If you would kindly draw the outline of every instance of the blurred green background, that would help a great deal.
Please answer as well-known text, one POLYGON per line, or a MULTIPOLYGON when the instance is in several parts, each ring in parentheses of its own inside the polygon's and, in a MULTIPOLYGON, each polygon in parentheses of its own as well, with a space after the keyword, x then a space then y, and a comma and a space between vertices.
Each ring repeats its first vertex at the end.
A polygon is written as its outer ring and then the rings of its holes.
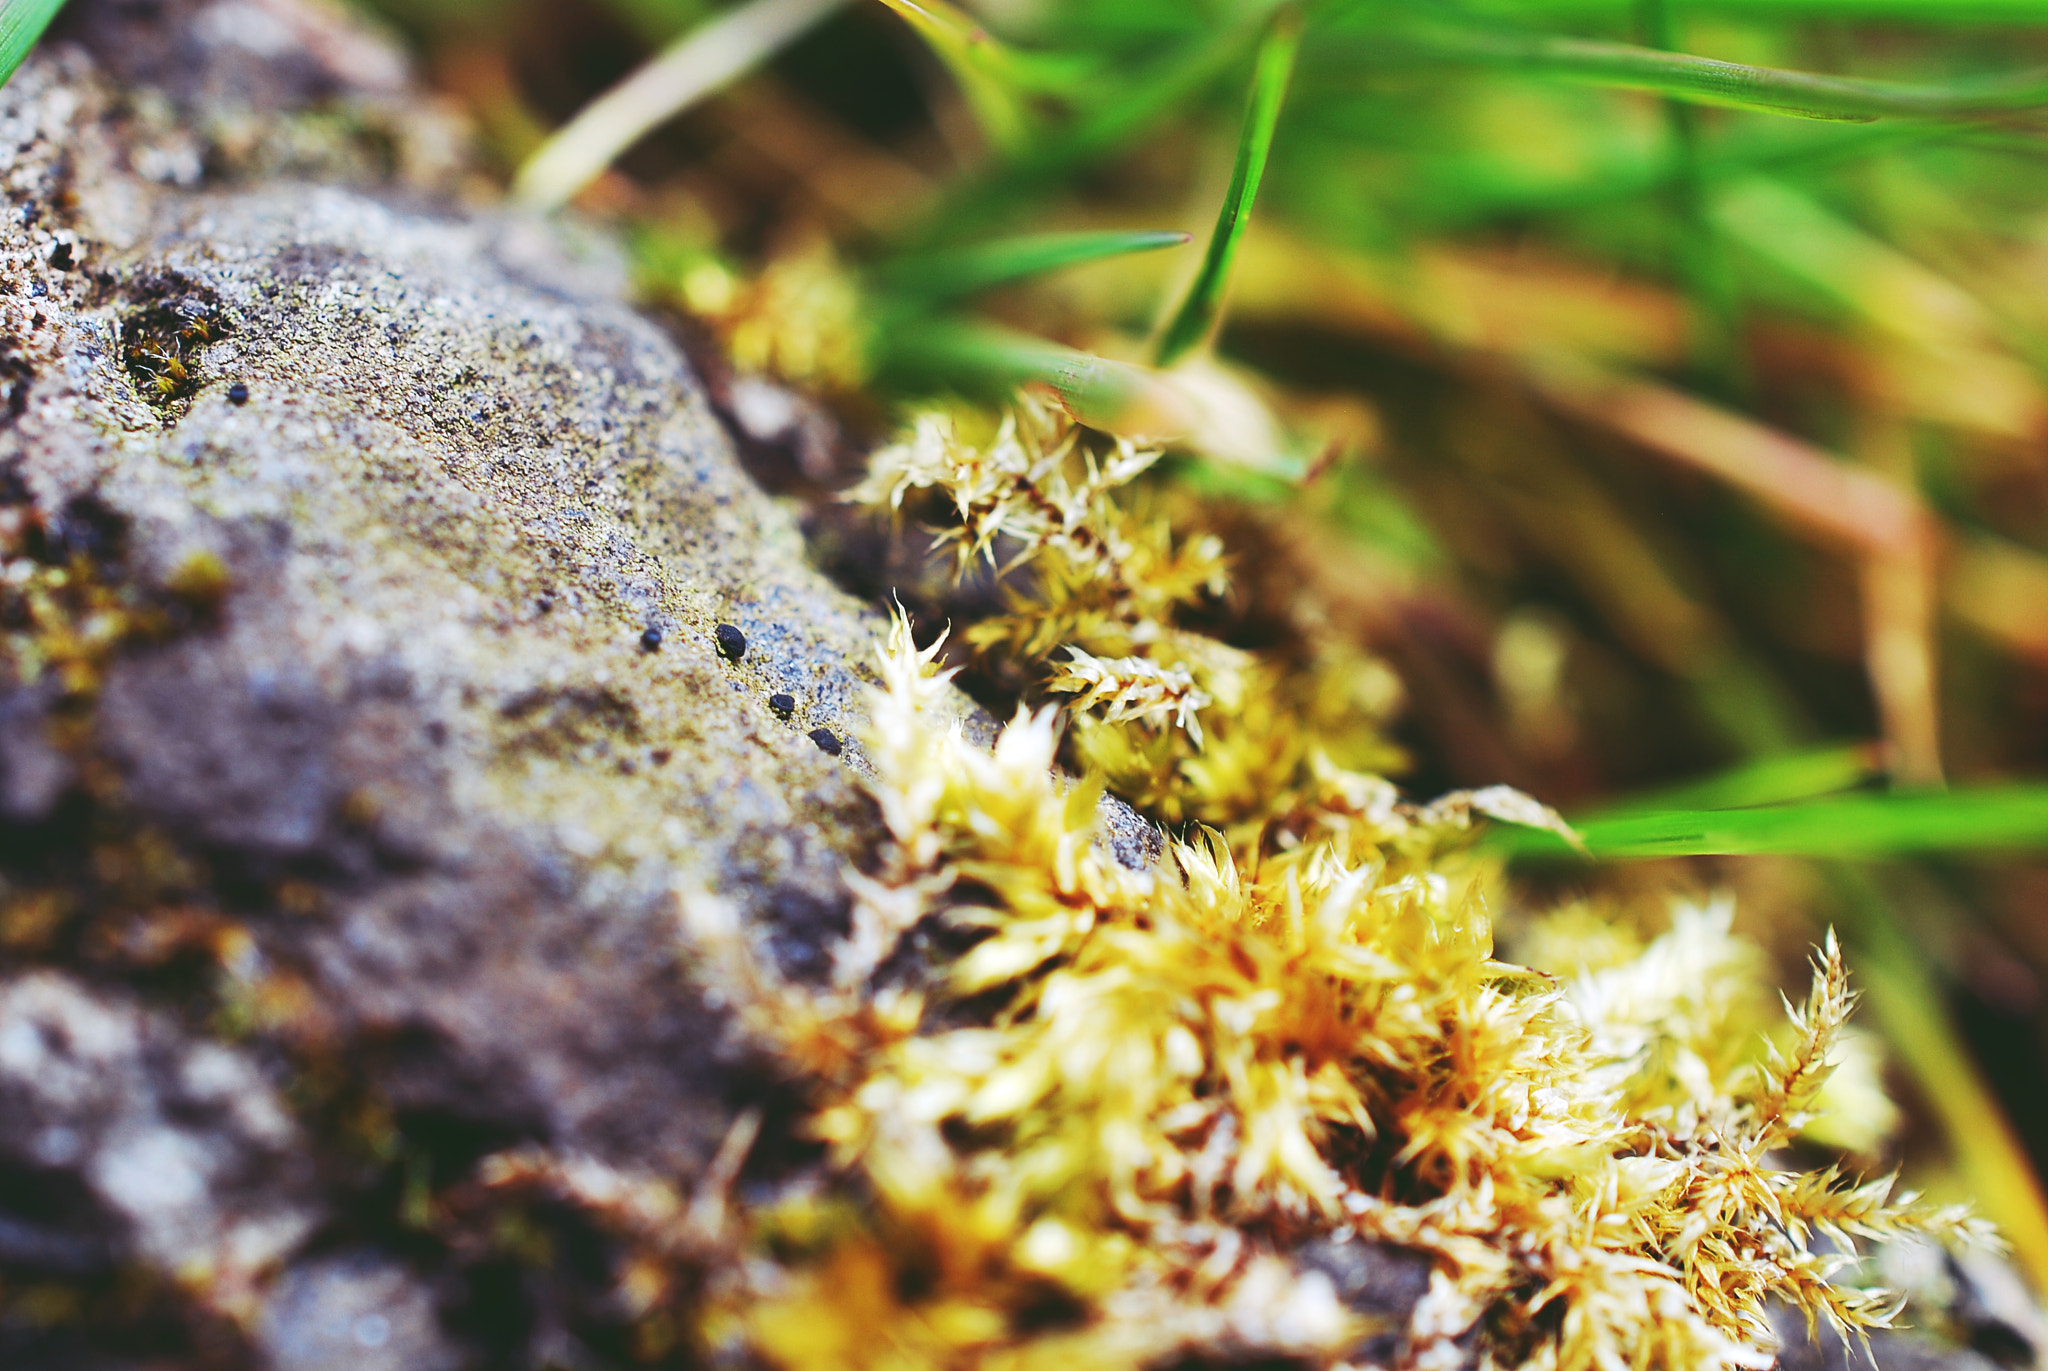
MULTIPOLYGON (((2048 884, 2042 791, 1998 787, 2048 776, 2048 0, 1334 0, 1289 11, 1302 40, 1213 353, 1198 358, 1201 398, 1252 436, 1188 450, 1165 478, 1237 550, 1245 605, 1287 596, 1393 668, 1407 697, 1395 728, 1413 793, 1508 782, 1572 814, 1686 808, 1689 826, 1621 816, 1586 831, 1624 863, 1517 862, 1517 901, 1532 908, 1574 898, 1626 921, 1675 892, 1734 891, 1743 922, 1793 973, 1826 925, 1843 929, 1908 1123, 1882 1157, 1941 1195, 1971 1195, 2007 1229, 2037 1285, 2048 1282, 2048 1225, 2035 1178, 2048 1161, 2048 884), (1830 796, 1789 819, 1768 804, 1830 796), (1700 810, 1738 815, 1701 839, 1700 810)), ((894 0, 716 6, 697 0, 380 0, 378 11, 480 133, 479 197, 509 185, 623 229, 646 297, 704 364, 721 404, 745 410, 753 372, 787 383, 817 422, 761 424, 748 453, 761 480, 806 509, 817 555, 860 589, 945 607, 917 563, 858 530, 830 499, 914 397, 937 389, 985 393, 1032 371, 1016 340, 1028 336, 1132 362, 1194 272, 1226 189, 1272 0, 982 0, 964 12, 894 0), (677 40, 710 33, 739 74, 685 103, 679 80, 617 160, 587 155, 560 184, 539 185, 530 161, 548 138, 677 40), (1157 229, 1192 233, 1191 245, 1109 258, 934 305, 933 267, 953 247, 1032 232, 1157 229)), ((1256 646, 1255 612, 1231 630, 1256 646)))

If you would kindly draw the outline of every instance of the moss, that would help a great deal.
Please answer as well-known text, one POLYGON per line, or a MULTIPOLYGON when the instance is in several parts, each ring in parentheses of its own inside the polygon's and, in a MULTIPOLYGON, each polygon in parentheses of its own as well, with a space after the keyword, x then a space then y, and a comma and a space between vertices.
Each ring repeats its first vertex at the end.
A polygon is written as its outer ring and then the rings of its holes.
POLYGON ((127 294, 134 303, 121 322, 120 341, 122 363, 143 398, 166 417, 177 414, 196 392, 202 380, 201 358, 206 348, 233 332, 231 321, 213 292, 176 273, 158 272, 129 285, 127 294))
MULTIPOLYGON (((1498 878, 1463 837, 1481 814, 1563 828, 1555 816, 1503 787, 1410 805, 1382 778, 1334 759, 1360 704, 1273 713, 1258 752, 1289 760, 1245 796, 1228 829, 1188 829, 1151 871, 1125 869, 1105 853, 1095 801, 1105 777, 1075 785, 1053 770, 1062 726, 1080 716, 1162 759, 1149 785, 1126 796, 1164 815, 1215 803, 1215 754, 1265 693, 1303 692, 1304 670, 1211 643, 1173 617, 1188 595, 1170 569, 1198 529, 1149 530, 1149 555, 1110 490, 1143 470, 1141 453, 1078 459, 1079 436, 1028 412, 979 448, 932 424, 879 458, 867 495, 891 503, 916 484, 939 488, 960 516, 940 542, 1054 563, 968 639, 1030 665, 1052 704, 1022 709, 988 754, 944 728, 943 639, 919 650, 901 618, 885 648, 867 741, 889 842, 873 875, 849 875, 856 903, 827 988, 797 986, 758 959, 731 906, 708 894, 681 902, 706 980, 808 1095, 839 1184, 731 1213, 716 1166, 674 1224, 620 1212, 616 1184, 530 1164, 523 1173, 601 1209, 666 1277, 649 1325, 694 1319, 701 1347, 739 1348, 790 1371, 968 1366, 1112 1368, 1229 1354, 1335 1365, 1378 1330, 1287 1254, 1308 1242, 1379 1242, 1426 1253, 1434 1273, 1406 1329, 1404 1360, 1462 1362, 1475 1351, 1482 1365, 1689 1371, 1773 1364, 1772 1299, 1851 1336, 1890 1324, 1900 1306, 1849 1268, 1856 1241, 1912 1234, 1968 1244, 1988 1238, 1980 1222, 1826 1169, 1805 1173, 1780 1161, 1795 1136, 1811 1148, 1854 998, 1834 940, 1818 954, 1807 1000, 1767 1039, 1759 952, 1731 935, 1727 909, 1680 910, 1670 932, 1566 983, 1495 959, 1489 914, 1498 878), (937 925, 973 936, 924 989, 878 988, 875 974, 912 929, 937 925), (1065 676, 1043 666, 1058 647, 1113 637, 1135 649, 1124 663, 1069 650, 1065 676), (1167 670, 1192 687, 1154 709, 1167 670)), ((1570 946, 1569 911, 1551 941, 1570 946)))

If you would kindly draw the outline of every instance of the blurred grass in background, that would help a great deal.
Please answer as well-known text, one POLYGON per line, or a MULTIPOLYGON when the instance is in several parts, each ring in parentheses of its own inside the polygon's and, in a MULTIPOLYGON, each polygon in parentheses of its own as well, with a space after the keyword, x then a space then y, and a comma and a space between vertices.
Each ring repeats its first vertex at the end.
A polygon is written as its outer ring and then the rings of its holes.
MULTIPOLYGON (((666 311, 734 406, 733 368, 776 375, 829 408, 846 444, 798 427, 752 454, 764 481, 810 507, 820 557, 844 570, 871 555, 828 502, 909 395, 1049 378, 1109 422, 1187 404, 1203 420, 1169 479, 1228 532, 1248 601, 1296 593, 1401 676, 1412 792, 1505 782, 1582 817, 1595 854, 1642 859, 1594 866, 1525 848, 1520 897, 1622 911, 1662 891, 1735 890, 1746 926, 1794 969, 1825 925, 1843 928, 1908 1110, 1904 1157, 1920 1184, 1973 1197, 2006 1228, 2037 1284, 2048 1283, 2048 1224, 2035 1178, 2048 1160, 2048 865, 2043 859, 2048 710, 2048 0, 1327 0, 1276 19, 1271 0, 982 0, 970 14, 912 0, 380 0, 436 84, 468 108, 500 176, 626 228, 650 306, 666 311), (1142 367, 1216 325, 1204 307, 1166 331, 1164 303, 1185 298, 1231 179, 1256 63, 1277 129, 1214 349, 1169 376, 1142 367), (597 107, 586 150, 529 162, 549 134, 597 107), (593 108, 662 51, 667 66, 593 108), (677 117, 657 119, 685 88, 705 92, 677 117)), ((864 578, 931 597, 914 564, 887 563, 864 578)))

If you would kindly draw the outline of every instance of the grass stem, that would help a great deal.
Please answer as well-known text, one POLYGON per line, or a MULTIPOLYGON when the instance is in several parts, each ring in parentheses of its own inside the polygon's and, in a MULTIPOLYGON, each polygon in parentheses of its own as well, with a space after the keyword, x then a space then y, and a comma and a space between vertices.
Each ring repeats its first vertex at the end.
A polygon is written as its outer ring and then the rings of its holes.
POLYGON ((0 0, 0 84, 4 84, 21 64, 62 6, 65 0, 0 0))
POLYGON ((846 0, 753 0, 692 30, 588 106, 544 144, 519 171, 513 185, 514 198, 529 207, 546 211, 559 207, 605 171, 612 161, 646 133, 751 69, 838 8, 846 0))

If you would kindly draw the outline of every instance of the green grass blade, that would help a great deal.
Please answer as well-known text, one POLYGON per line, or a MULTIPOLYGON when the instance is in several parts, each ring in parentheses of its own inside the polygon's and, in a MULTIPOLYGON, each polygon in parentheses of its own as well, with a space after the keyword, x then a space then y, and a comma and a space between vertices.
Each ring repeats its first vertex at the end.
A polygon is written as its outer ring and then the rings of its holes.
POLYGON ((1098 356, 1040 338, 990 325, 959 319, 907 320, 877 332, 877 363, 896 381, 915 387, 960 391, 999 400, 1024 384, 1047 387, 1078 422, 1104 431, 1152 442, 1170 442, 1188 435, 1196 418, 1187 398, 1167 375, 1150 368, 1098 356))
POLYGON ((1850 790, 1882 775, 1881 752, 1876 744, 1850 744, 1769 757, 1747 763, 1708 778, 1616 803, 1606 814, 1733 809, 1802 801, 1850 790))
POLYGON ((954 241, 970 230, 1001 231, 993 226, 1014 223, 1025 201, 1041 200, 1049 183, 1121 151, 1206 90, 1253 45, 1264 26, 1261 16, 1205 29, 1116 81, 1096 81, 1099 99, 1079 99, 1071 122, 1046 129, 1021 147, 1009 149, 1007 157, 953 190, 929 220, 928 235, 954 241))
POLYGON ((1258 53, 1253 85, 1228 192, 1201 265, 1183 301, 1160 336, 1154 355, 1158 366, 1171 366, 1209 336, 1219 318, 1231 268, 1257 195, 1302 35, 1299 13, 1288 9, 1277 15, 1258 53))
POLYGON ((1913 896, 1902 896, 1866 870, 1832 862, 1820 868, 1841 899, 1855 976, 1865 988, 1871 1012, 1932 1110, 1949 1144, 1957 1168, 1981 1212, 1994 1215, 2021 1268, 2038 1283, 2048 1279, 2048 1204, 2024 1147, 1956 1024, 1942 983, 1930 967, 1924 942, 1914 937, 1899 911, 1913 896))
POLYGON ((880 0, 924 39, 951 71, 984 133, 997 148, 1012 149, 1024 144, 1027 120, 1015 55, 972 18, 945 0, 880 0))
POLYGON ((1883 118, 1968 119, 2048 106, 2048 69, 1934 85, 1913 85, 1856 79, 1744 64, 1605 41, 1544 37, 1441 26, 1417 27, 1390 43, 1389 52, 1405 47, 1410 58, 1513 71, 1539 78, 1647 91, 1697 103, 1812 119, 1866 121, 1883 118))
MULTIPOLYGON (((2018 784, 1942 793, 1850 794, 1791 804, 1728 810, 1694 810, 1614 813, 1573 822, 1593 858, 1613 859, 1706 855, 1773 854, 1865 859, 1919 853, 2048 848, 2048 785, 2018 784)), ((1502 829, 1492 841, 1514 854, 1564 856, 1570 849, 1559 840, 1534 831, 1502 829)))
POLYGON ((1099 231, 1029 235, 928 254, 913 255, 882 265, 875 274, 883 289, 927 303, 957 299, 997 285, 1073 265, 1185 244, 1192 236, 1182 231, 1099 231))
MULTIPOLYGON (((2034 24, 2048 21, 2048 0, 1685 0, 1688 13, 1794 23, 1802 20, 1875 21, 1921 25, 2034 24)), ((1618 22, 1626 17, 1633 0, 1466 0, 1466 10, 1519 22, 1558 23, 1618 22)))
POLYGON ((1104 425, 1139 403, 1149 378, 1142 368, 1085 353, 1044 339, 997 327, 963 320, 934 320, 908 323, 885 331, 877 342, 881 367, 913 382, 998 396, 1032 382, 1050 387, 1077 417, 1104 425))
POLYGON ((65 0, 0 0, 0 84, 11 78, 62 6, 65 0))

